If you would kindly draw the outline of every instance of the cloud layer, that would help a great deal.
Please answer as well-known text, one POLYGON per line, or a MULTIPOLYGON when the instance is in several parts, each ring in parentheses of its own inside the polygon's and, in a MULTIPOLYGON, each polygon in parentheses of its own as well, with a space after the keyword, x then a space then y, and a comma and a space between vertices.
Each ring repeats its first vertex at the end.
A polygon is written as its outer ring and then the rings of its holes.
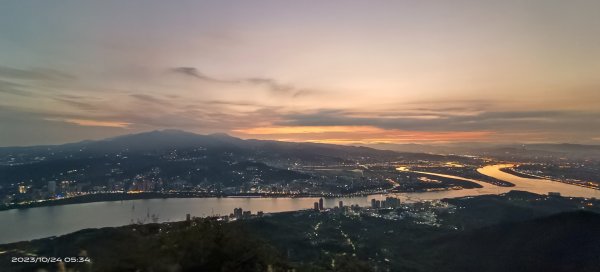
POLYGON ((342 143, 483 141, 488 142, 557 142, 600 143, 600 46, 600 1, 462 1, 387 1, 375 3, 336 0, 319 3, 268 1, 200 1, 177 5, 160 1, 133 2, 91 1, 40 2, 33 6, 25 1, 0 1, 0 146, 60 143, 156 129, 175 128, 202 133, 223 132, 246 138, 342 143))

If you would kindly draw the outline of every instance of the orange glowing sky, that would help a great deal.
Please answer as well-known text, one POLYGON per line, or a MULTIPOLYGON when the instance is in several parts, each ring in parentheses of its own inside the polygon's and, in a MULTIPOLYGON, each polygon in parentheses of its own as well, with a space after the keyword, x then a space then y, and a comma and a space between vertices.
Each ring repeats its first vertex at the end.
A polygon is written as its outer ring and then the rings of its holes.
POLYGON ((504 1, 270 1, 62 1, 58 2, 2 1, 0 7, 0 146, 50 144, 107 137, 150 130, 172 128, 201 133, 225 132, 243 138, 252 138, 349 144, 481 142, 566 142, 600 144, 600 32, 599 1, 508 0, 504 1))
POLYGON ((315 142, 339 144, 367 144, 390 143, 408 143, 419 142, 442 143, 461 141, 484 141, 488 140, 492 133, 487 131, 450 132, 444 131, 433 131, 429 132, 419 131, 408 131, 396 129, 385 129, 369 126, 302 126, 278 127, 259 127, 235 130, 232 132, 242 137, 248 138, 265 139, 276 139, 284 141, 305 142, 315 142))

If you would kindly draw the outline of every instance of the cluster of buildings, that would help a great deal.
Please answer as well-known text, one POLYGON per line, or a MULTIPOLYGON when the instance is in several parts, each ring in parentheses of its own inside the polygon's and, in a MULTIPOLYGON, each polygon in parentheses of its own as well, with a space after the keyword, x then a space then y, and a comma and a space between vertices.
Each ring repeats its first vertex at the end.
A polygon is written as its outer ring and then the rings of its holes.
POLYGON ((371 205, 364 207, 355 204, 346 207, 343 202, 339 201, 338 205, 332 208, 320 209, 321 199, 315 203, 314 210, 331 215, 340 214, 352 216, 360 216, 381 218, 387 220, 398 220, 409 219, 418 224, 423 224, 438 227, 442 225, 438 218, 438 213, 444 213, 448 212, 453 213, 456 207, 446 202, 440 200, 411 203, 401 203, 401 200, 395 197, 387 197, 383 200, 371 199, 371 205))
MULTIPOLYGON (((249 210, 245 211, 241 208, 234 208, 233 213, 227 216, 221 216, 219 215, 207 217, 218 221, 224 221, 226 222, 236 220, 250 219, 252 218, 261 217, 265 216, 263 211, 259 211, 255 214, 254 214, 249 210)), ((190 214, 186 214, 186 221, 190 221, 194 219, 190 214)))
POLYGON ((314 202, 314 207, 313 205, 314 210, 319 211, 324 210, 324 199, 322 198, 320 198, 318 202, 314 202))
MULTIPOLYGON (((351 207, 347 206, 344 206, 344 205, 343 201, 339 201, 337 206, 333 207, 332 211, 337 212, 347 213, 350 209, 351 207)), ((321 211, 325 210, 324 205, 324 199, 322 198, 320 198, 318 202, 314 202, 313 206, 313 210, 317 211, 321 211)), ((352 209, 353 207, 354 209, 354 205, 352 205, 352 209)), ((359 206, 357 205, 356 205, 357 207, 359 206)))
POLYGON ((385 200, 381 200, 371 199, 371 208, 375 209, 386 208, 396 208, 400 206, 400 199, 392 197, 386 197, 386 199, 385 200))
POLYGON ((264 216, 264 212, 262 211, 258 211, 254 216, 250 210, 244 211, 241 207, 239 208, 234 208, 234 211, 229 216, 225 216, 221 218, 229 220, 234 219, 249 219, 255 217, 260 217, 264 216))
MULTIPOLYGON (((14 203, 20 203, 37 202, 45 200, 81 195, 84 191, 84 187, 90 187, 90 183, 85 183, 68 180, 59 181, 53 180, 49 180, 45 186, 39 187, 35 187, 31 184, 28 184, 24 182, 19 183, 4 191, 5 195, 0 195, 0 203, 7 205, 14 203)), ((94 190, 98 188, 90 188, 94 190)))
MULTIPOLYGON (((381 209, 392 208, 392 209, 400 207, 401 203, 400 199, 393 197, 386 197, 386 200, 381 200, 371 199, 371 209, 381 209)), ((334 207, 330 210, 342 212, 347 212, 350 210, 360 210, 360 206, 358 205, 345 206, 343 201, 339 201, 337 206, 334 207)), ((313 203, 313 210, 317 211, 321 211, 325 210, 324 203, 324 199, 320 198, 318 201, 313 203)))

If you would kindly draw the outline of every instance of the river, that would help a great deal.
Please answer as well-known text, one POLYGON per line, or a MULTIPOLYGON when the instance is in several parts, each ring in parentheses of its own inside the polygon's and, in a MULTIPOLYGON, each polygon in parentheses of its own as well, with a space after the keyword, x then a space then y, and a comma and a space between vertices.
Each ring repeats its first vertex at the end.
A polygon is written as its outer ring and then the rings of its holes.
POLYGON ((546 179, 523 178, 502 171, 499 169, 512 167, 515 165, 509 164, 501 164, 499 165, 492 165, 483 167, 478 169, 479 172, 485 175, 494 177, 498 179, 510 182, 516 185, 512 188, 516 190, 521 190, 539 194, 547 194, 550 192, 559 192, 562 196, 579 197, 586 197, 588 198, 593 197, 600 198, 600 191, 593 189, 570 184, 558 182, 546 179))
MULTIPOLYGON (((113 201, 7 210, 0 212, 0 244, 66 234, 86 228, 111 227, 125 225, 138 221, 147 223, 151 222, 152 215, 158 216, 158 222, 180 221, 185 219, 186 214, 201 217, 220 214, 225 215, 232 213, 234 208, 239 207, 253 212, 262 211, 266 213, 292 211, 312 208, 316 198, 228 198, 180 198, 113 201)), ((414 193, 400 193, 394 195, 404 201, 412 202, 417 201, 503 193, 513 190, 520 190, 543 194, 550 192, 560 192, 563 196, 594 197, 600 198, 600 191, 582 187, 547 180, 522 178, 500 171, 500 169, 511 165, 492 165, 477 169, 480 173, 513 183, 516 187, 501 187, 475 180, 450 175, 422 172, 427 174, 470 181, 480 184, 483 188, 414 193)), ((360 197, 325 198, 324 207, 335 207, 340 200, 346 205, 357 204, 361 206, 368 206, 372 198, 381 199, 387 195, 373 195, 360 197)), ((410 171, 405 168, 398 171, 410 171)))

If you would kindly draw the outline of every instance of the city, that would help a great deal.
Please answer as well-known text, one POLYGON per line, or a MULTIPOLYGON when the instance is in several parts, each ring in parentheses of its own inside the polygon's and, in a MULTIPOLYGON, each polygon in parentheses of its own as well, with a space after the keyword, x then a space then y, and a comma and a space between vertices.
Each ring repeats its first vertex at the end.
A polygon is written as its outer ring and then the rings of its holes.
POLYGON ((255 272, 505 272, 589 272, 600 268, 600 132, 600 1, 503 0, 285 1, 154 0, 54 1, 0 1, 0 272, 194 272, 198 271, 255 272))
MULTIPOLYGON (((324 196, 328 197, 443 190, 458 190, 478 187, 478 185, 460 178, 471 178, 502 187, 514 186, 509 182, 480 173, 476 170, 486 165, 508 163, 504 154, 495 158, 491 155, 440 155, 383 151, 372 149, 352 148, 356 155, 335 157, 320 155, 332 146, 306 144, 303 152, 309 153, 312 147, 315 158, 307 159, 285 154, 261 154, 247 149, 263 145, 278 144, 285 148, 286 143, 263 141, 245 142, 240 139, 236 140, 248 146, 227 144, 207 148, 194 146, 176 148, 164 145, 163 150, 98 152, 94 148, 110 148, 122 141, 133 141, 150 133, 154 137, 172 137, 174 142, 182 135, 189 136, 194 134, 177 131, 157 131, 136 135, 130 135, 110 141, 102 141, 80 146, 79 149, 55 147, 56 151, 28 151, 11 150, 2 152, 5 163, 0 168, 7 170, 0 172, 3 182, 0 186, 0 197, 5 208, 35 206, 57 203, 96 201, 111 199, 131 199, 165 197, 195 197, 246 196, 281 197, 324 196), (451 175, 459 178, 444 177, 436 174, 451 175)), ((600 163, 597 159, 587 158, 543 157, 537 160, 512 156, 510 162, 517 166, 503 170, 518 176, 545 179, 596 189, 600 188, 600 181, 597 175, 600 171, 600 163)), ((218 141, 221 136, 197 135, 199 139, 210 142, 218 141)), ((272 152, 282 152, 272 147, 272 152)))

